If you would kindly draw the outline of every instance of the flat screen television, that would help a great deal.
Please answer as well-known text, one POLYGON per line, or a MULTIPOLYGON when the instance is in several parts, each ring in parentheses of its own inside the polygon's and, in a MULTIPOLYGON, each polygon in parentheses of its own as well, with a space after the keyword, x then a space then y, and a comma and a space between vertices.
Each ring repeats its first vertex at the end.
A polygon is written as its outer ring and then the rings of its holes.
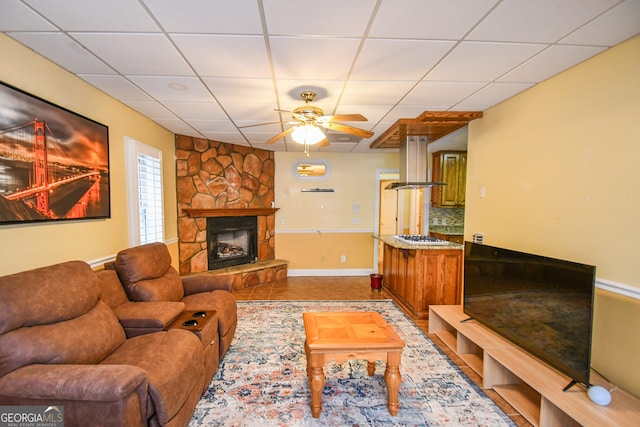
POLYGON ((577 383, 589 385, 594 290, 595 286, 595 266, 588 265, 465 241, 464 274, 464 297, 463 308, 466 315, 501 335, 536 357, 568 376, 571 380, 565 390, 577 383))

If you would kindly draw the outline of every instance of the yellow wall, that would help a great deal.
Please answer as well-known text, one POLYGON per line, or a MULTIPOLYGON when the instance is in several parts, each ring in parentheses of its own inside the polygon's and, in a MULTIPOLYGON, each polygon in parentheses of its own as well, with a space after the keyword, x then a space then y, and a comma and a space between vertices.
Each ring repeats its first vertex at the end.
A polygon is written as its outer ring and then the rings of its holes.
POLYGON ((324 270, 328 273, 341 274, 340 270, 362 274, 373 269, 373 253, 374 241, 372 237, 377 227, 375 223, 376 182, 376 170, 398 169, 398 154, 312 153, 308 158, 302 153, 287 153, 277 152, 276 156, 275 187, 275 203, 279 210, 276 214, 276 257, 290 261, 289 270, 292 275, 311 270, 324 270), (328 178, 319 180, 305 180, 294 176, 294 165, 299 160, 311 161, 326 160, 329 165, 328 178), (300 191, 306 188, 333 188, 335 192, 305 193, 300 191), (341 262, 341 255, 346 255, 346 262, 341 262))
POLYGON ((165 239, 175 241, 177 237, 176 215, 174 135, 167 130, 122 104, 4 35, 0 35, 0 50, 3 54, 3 60, 0 64, 0 80, 13 86, 101 123, 109 126, 110 148, 111 219, 102 220, 67 221, 58 223, 33 223, 22 225, 0 225, 0 238, 2 255, 0 259, 0 275, 74 259, 80 259, 97 265, 100 260, 112 257, 120 250, 128 246, 127 204, 125 181, 124 138, 128 136, 162 150, 164 167, 165 239))
MULTIPOLYGON (((638 220, 640 209, 640 65, 640 35, 560 74, 484 112, 484 118, 471 122, 469 130, 465 224, 465 238, 470 241, 474 233, 484 233, 484 243, 595 265, 598 278, 623 289, 640 289, 637 243, 640 239, 638 220), (486 188, 486 198, 479 198, 480 187, 486 188)), ((640 345, 640 300, 598 289, 596 298, 592 365, 623 388, 640 397, 640 371, 637 367, 640 345)))

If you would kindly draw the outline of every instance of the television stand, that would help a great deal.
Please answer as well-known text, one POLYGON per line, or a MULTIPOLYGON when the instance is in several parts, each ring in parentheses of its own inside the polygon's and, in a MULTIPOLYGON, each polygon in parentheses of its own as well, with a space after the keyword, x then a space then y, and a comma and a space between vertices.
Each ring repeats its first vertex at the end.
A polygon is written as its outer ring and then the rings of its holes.
MULTIPOLYGON (((460 305, 430 305, 429 310, 429 333, 437 336, 463 360, 473 370, 482 377, 483 388, 492 389, 500 395, 534 426, 640 426, 640 400, 618 388, 613 394, 611 404, 607 406, 598 406, 588 398, 585 387, 580 384, 564 391, 569 378, 522 350, 514 344, 476 322, 460 322, 467 318, 460 305)), ((608 388, 612 387, 601 377, 592 372, 590 382, 608 388)))

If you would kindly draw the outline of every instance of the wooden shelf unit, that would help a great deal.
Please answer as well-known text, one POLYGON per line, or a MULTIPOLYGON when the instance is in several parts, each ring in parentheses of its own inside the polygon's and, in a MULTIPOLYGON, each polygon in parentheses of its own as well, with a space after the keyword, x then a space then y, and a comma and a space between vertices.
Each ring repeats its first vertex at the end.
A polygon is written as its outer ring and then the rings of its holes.
MULTIPOLYGON (((598 406, 588 398, 585 387, 581 385, 575 385, 564 393, 563 388, 569 383, 570 379, 475 321, 463 322, 467 318, 460 305, 431 305, 429 311, 429 333, 436 335, 477 373, 483 378, 483 388, 492 389, 499 394, 524 417, 535 426, 640 426, 640 400, 621 389, 612 392, 612 402, 607 406, 598 406)), ((592 372, 591 382, 610 389, 614 387, 592 372)))

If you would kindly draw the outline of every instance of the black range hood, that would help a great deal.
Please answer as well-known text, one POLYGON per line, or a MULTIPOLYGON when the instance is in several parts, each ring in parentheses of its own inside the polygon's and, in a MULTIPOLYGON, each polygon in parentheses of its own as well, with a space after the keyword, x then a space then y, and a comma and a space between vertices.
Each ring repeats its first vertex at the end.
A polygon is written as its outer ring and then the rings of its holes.
POLYGON ((428 157, 428 138, 424 136, 409 135, 400 144, 400 165, 399 170, 400 180, 386 186, 385 189, 399 190, 404 189, 413 189, 447 185, 442 182, 429 182, 428 157))

